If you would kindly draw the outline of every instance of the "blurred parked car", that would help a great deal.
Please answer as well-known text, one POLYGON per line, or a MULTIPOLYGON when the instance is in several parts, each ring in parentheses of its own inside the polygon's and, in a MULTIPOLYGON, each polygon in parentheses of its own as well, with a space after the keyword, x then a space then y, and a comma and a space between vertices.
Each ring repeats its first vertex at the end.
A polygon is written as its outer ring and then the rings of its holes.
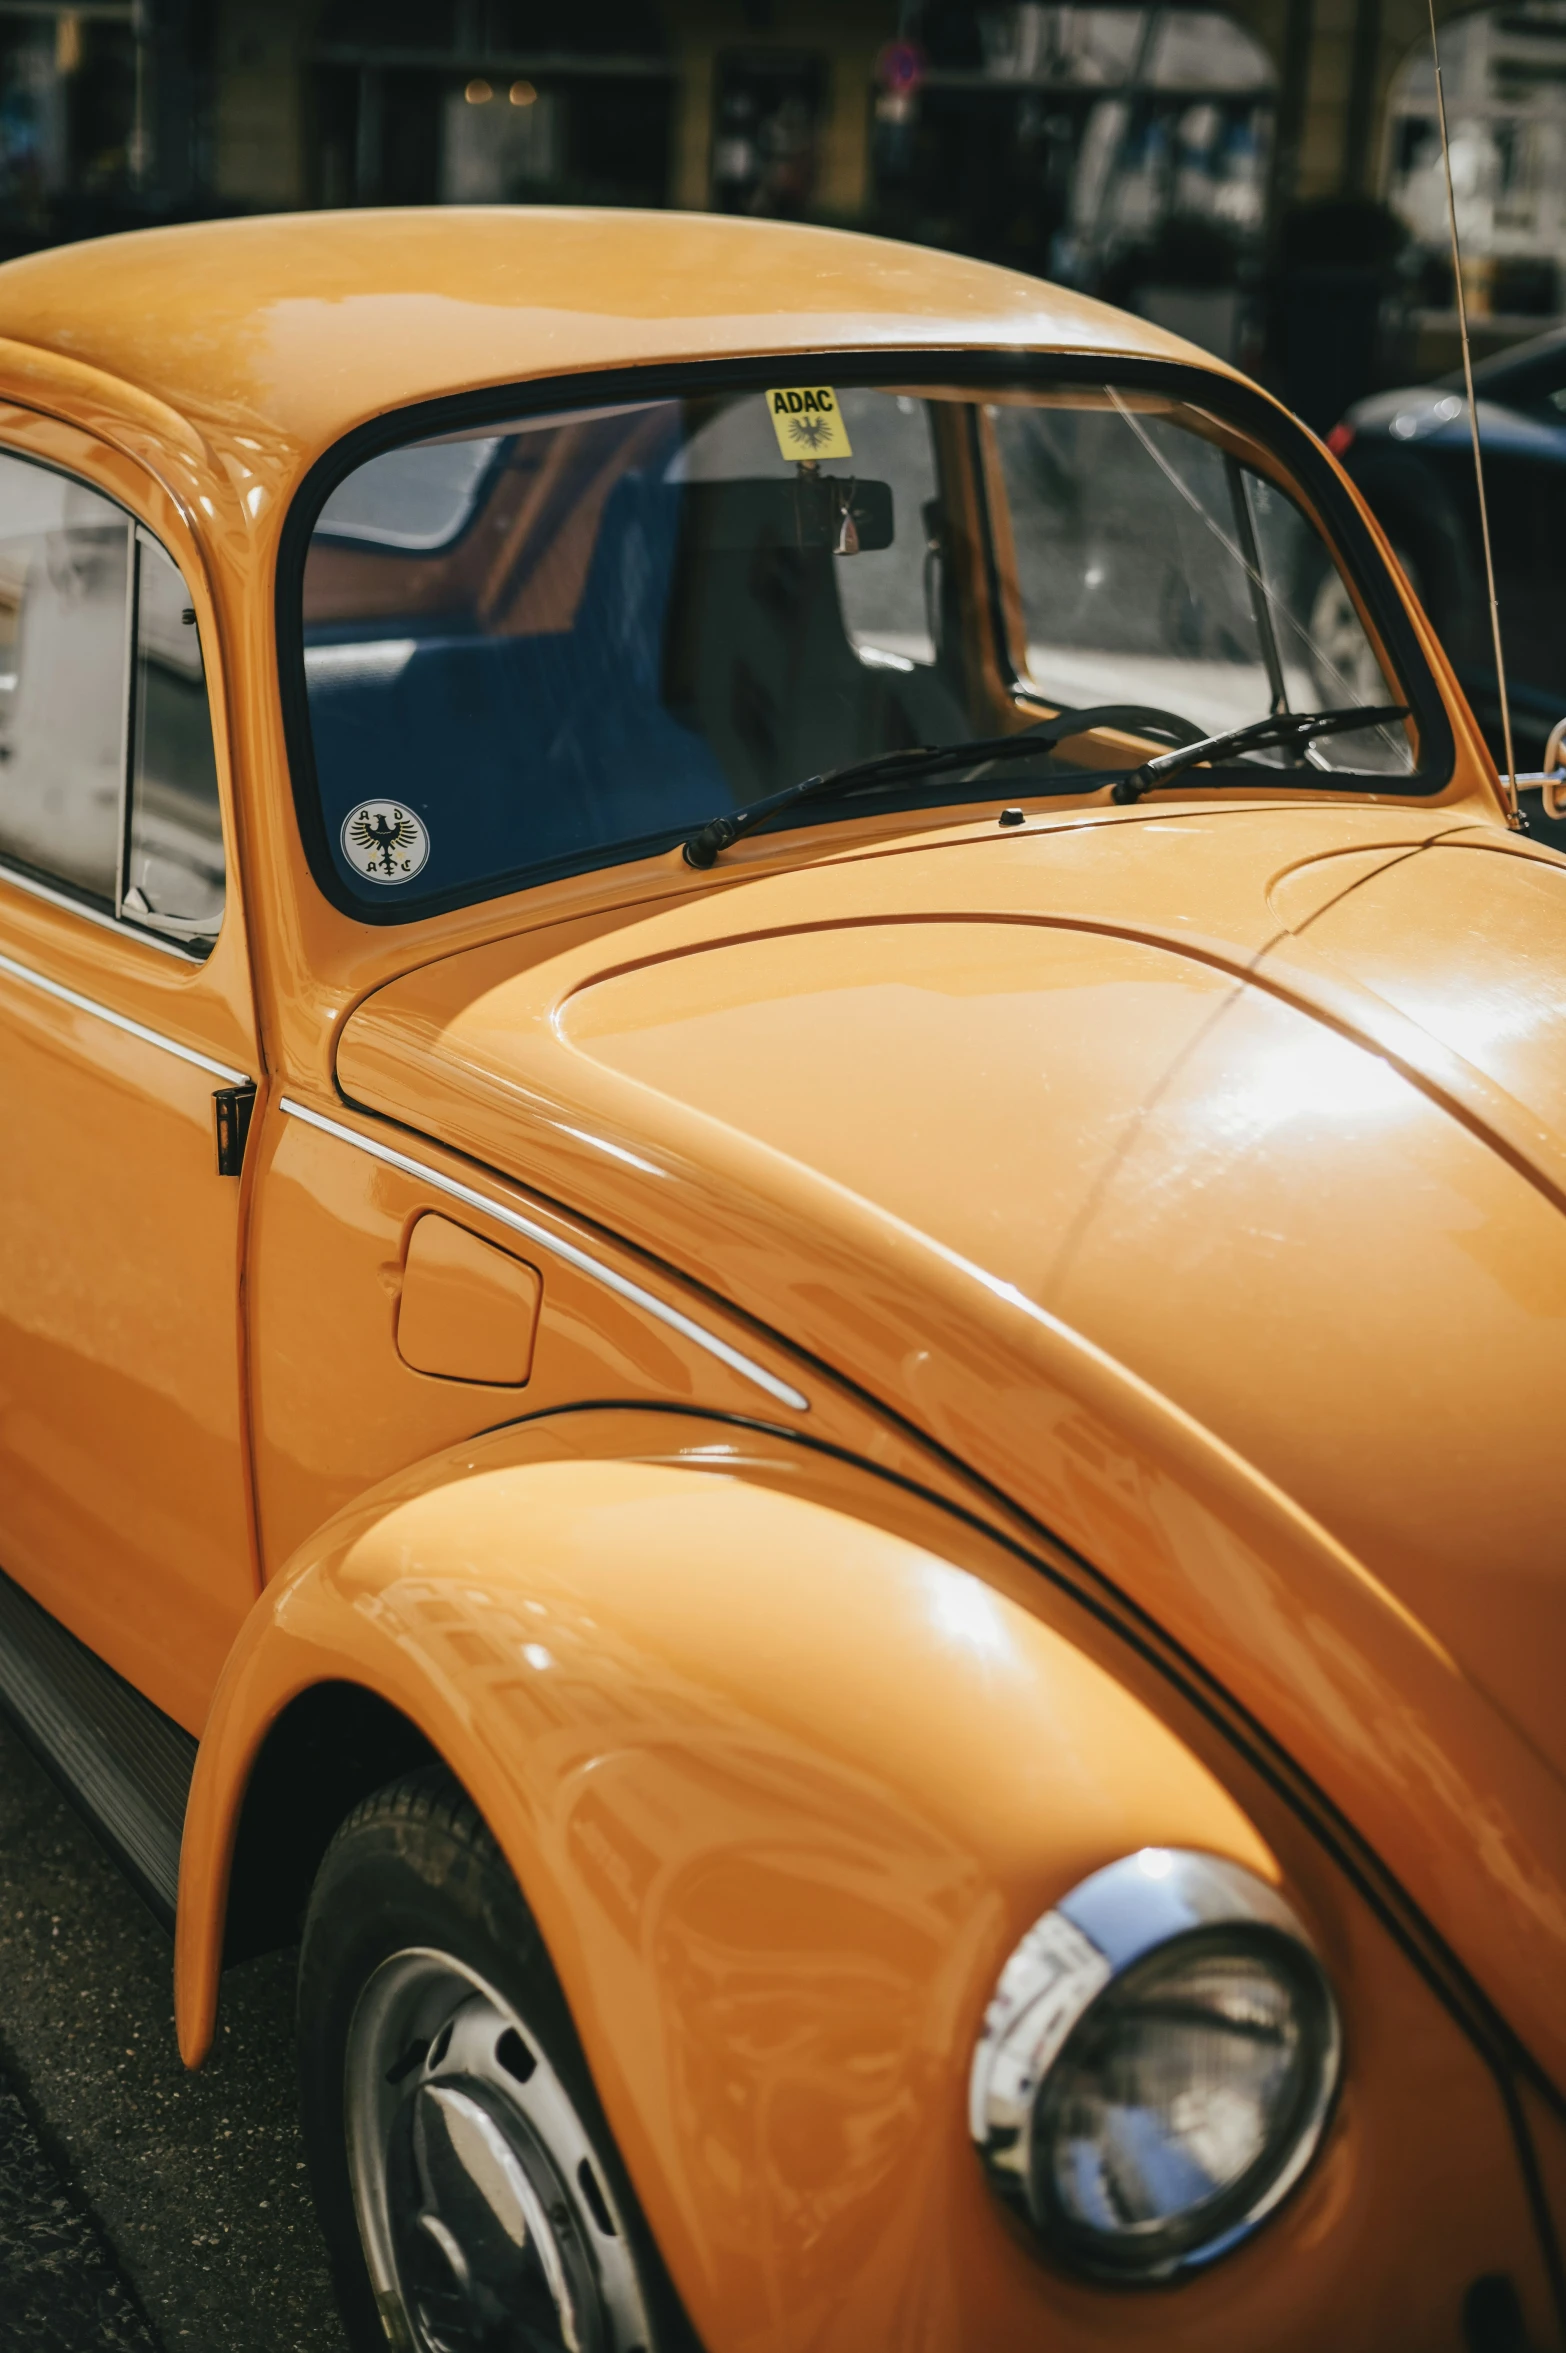
MULTIPOLYGON (((1561 571, 1562 522, 1566 519, 1566 329, 1558 329, 1479 364, 1474 372, 1517 760, 1524 769, 1537 768, 1551 726, 1566 710, 1566 584, 1561 571)), ((1358 402, 1332 430, 1328 443, 1374 508, 1442 640, 1498 758, 1503 748, 1473 468, 1472 445, 1461 374, 1379 394, 1358 402)), ((1566 826, 1542 828, 1566 841, 1566 826)))

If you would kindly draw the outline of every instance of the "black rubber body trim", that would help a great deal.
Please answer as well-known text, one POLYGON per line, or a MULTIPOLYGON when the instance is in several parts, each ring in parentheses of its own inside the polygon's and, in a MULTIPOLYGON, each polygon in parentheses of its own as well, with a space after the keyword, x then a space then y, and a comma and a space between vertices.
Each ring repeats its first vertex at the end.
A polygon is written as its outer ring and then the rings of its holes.
POLYGON ((0 1706, 65 1793, 86 1817, 165 1927, 172 1928, 176 1907, 181 1838, 198 1743, 0 1572, 0 1706))

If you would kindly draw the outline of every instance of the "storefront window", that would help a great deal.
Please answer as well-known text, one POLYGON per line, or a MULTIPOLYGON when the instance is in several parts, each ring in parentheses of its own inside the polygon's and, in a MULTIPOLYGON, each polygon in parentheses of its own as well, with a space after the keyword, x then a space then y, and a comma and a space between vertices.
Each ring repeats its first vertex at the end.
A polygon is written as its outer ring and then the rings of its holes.
POLYGON ((336 0, 321 13, 313 47, 314 197, 322 205, 528 202, 655 205, 667 202, 674 79, 658 12, 642 0, 613 0, 555 24, 519 0, 495 0, 480 10, 440 0, 336 0))
POLYGON ((1229 358, 1255 361, 1256 308, 1247 291, 1259 268, 1273 132, 1274 78, 1270 61, 1254 37, 1221 11, 1189 8, 1075 7, 1026 4, 979 14, 942 36, 910 71, 895 42, 882 55, 875 141, 877 198, 885 224, 909 235, 975 252, 1111 298, 1229 358))
POLYGON ((106 13, 40 10, 0 12, 0 238, 26 245, 63 230, 119 226, 111 212, 99 219, 87 208, 113 207, 141 183, 149 157, 148 122, 138 114, 135 32, 127 9, 122 22, 106 13))
MULTIPOLYGON (((1521 8, 1474 10, 1443 27, 1440 38, 1458 227, 1464 262, 1464 290, 1477 347, 1488 350, 1546 327, 1566 308, 1566 8, 1562 0, 1531 0, 1521 8)), ((1427 37, 1415 46, 1394 79, 1388 110, 1384 172, 1384 193, 1410 232, 1421 257, 1418 290, 1419 323, 1428 339, 1455 325, 1445 178, 1440 147, 1434 74, 1427 37)))

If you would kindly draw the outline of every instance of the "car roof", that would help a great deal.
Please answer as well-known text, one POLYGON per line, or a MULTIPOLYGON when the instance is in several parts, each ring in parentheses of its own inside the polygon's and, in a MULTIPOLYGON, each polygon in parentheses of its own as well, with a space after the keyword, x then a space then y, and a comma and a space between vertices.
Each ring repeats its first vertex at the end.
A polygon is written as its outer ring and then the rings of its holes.
POLYGON ((213 444, 287 443, 305 459, 369 416, 441 394, 538 377, 651 362, 820 349, 1003 347, 1128 354, 1221 364, 1149 324, 1062 288, 960 256, 841 231, 715 215, 536 207, 439 208, 290 214, 149 230, 30 254, 0 267, 0 336, 89 366, 136 387, 192 422, 213 444))

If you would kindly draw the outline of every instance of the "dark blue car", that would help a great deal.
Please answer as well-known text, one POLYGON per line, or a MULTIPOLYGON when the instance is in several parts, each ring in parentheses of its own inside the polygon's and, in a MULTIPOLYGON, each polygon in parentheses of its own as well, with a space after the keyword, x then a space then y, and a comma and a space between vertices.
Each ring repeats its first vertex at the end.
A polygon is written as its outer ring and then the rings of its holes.
MULTIPOLYGON (((1537 770, 1551 726, 1566 710, 1566 328, 1510 349, 1473 369, 1518 764, 1537 770)), ((1328 439, 1387 532, 1448 653, 1498 759, 1502 752, 1499 700, 1490 634, 1470 432, 1460 374, 1427 384, 1374 395, 1350 409, 1328 439)))

